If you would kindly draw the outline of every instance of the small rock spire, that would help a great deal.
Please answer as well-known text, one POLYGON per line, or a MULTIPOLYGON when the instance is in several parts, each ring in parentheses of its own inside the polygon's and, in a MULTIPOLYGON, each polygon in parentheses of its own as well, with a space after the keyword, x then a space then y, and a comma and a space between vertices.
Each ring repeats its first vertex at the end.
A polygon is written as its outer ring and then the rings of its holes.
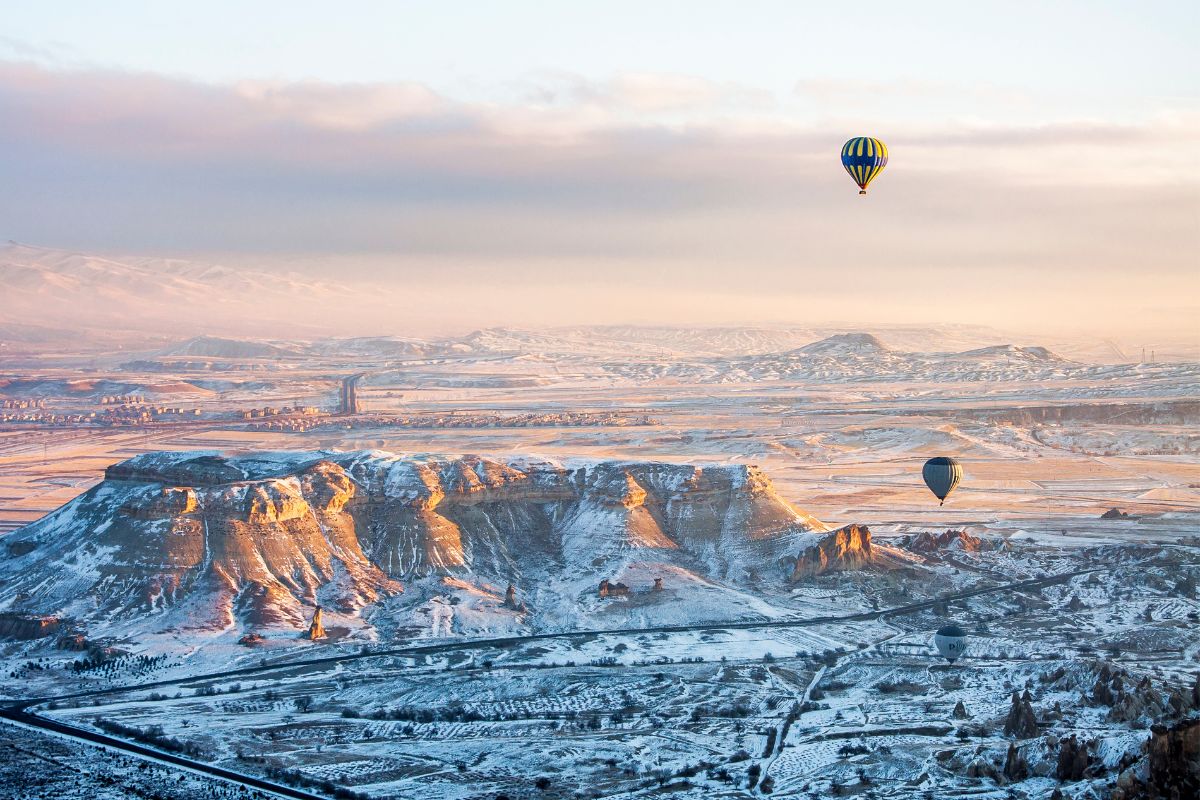
POLYGON ((305 637, 314 641, 325 638, 326 634, 322 624, 323 609, 318 605, 315 609, 311 622, 305 637))

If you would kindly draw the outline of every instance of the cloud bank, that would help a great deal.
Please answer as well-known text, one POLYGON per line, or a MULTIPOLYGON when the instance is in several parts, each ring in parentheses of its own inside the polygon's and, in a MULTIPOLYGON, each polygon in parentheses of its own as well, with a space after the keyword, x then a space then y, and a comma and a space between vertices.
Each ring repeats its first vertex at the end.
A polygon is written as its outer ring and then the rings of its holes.
MULTIPOLYGON (((1200 127, 1192 114, 1164 115, 1133 126, 1085 120, 1021 127, 943 120, 925 127, 882 119, 870 130, 834 109, 809 117, 768 93, 684 76, 629 74, 600 83, 568 75, 545 75, 512 103, 463 103, 414 83, 339 85, 315 82, 212 85, 151 75, 95 70, 61 71, 25 63, 0 63, 0 237, 95 251, 224 256, 318 270, 432 291, 442 281, 460 293, 477 287, 500 303, 552 286, 555 298, 575 294, 597 321, 628 321, 621 297, 670 291, 707 300, 669 312, 692 321, 861 313, 892 322, 932 316, 953 321, 1078 324, 1170 305, 1200 289, 1194 253, 1200 241, 1200 127), (836 159, 842 141, 867 132, 889 142, 892 163, 867 198, 860 198, 836 159), (745 298, 736 309, 722 299, 745 298)), ((833 92, 838 87, 798 83, 798 96, 833 92)), ((537 304, 525 302, 518 322, 536 322, 537 304)), ((945 88, 920 85, 899 90, 936 94, 945 88)))

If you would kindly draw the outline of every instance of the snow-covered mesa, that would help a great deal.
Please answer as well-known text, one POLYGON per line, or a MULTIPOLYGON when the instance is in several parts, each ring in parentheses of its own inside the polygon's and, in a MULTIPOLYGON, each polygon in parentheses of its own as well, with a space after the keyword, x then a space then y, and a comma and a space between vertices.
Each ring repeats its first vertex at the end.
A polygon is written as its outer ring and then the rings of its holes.
POLYGON ((106 481, 46 517, 5 538, 10 557, 0 565, 0 612, 53 614, 110 632, 293 632, 304 628, 317 605, 326 609, 326 627, 352 629, 424 626, 438 609, 430 605, 454 600, 454 632, 598 626, 602 580, 645 620, 674 621, 780 614, 751 589, 760 580, 782 587, 797 574, 861 565, 871 555, 869 531, 818 548, 828 526, 779 498, 767 476, 755 466, 547 460, 528 456, 500 461, 477 457, 399 456, 379 451, 257 453, 234 457, 195 452, 143 454, 107 468, 106 481), (516 597, 501 599, 510 584, 516 597))

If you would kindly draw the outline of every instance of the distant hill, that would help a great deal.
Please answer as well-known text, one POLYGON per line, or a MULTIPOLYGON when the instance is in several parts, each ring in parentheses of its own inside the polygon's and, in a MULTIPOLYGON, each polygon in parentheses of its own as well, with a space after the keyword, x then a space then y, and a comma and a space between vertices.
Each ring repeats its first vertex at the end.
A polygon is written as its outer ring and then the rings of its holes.
POLYGON ((873 334, 861 332, 836 334, 804 346, 798 349, 800 353, 824 355, 871 355, 888 352, 892 350, 873 334))
POLYGON ((454 342, 440 342, 408 337, 386 336, 326 339, 314 342, 310 348, 313 353, 325 356, 339 356, 381 358, 416 358, 441 354, 458 349, 467 350, 454 342))
POLYGON ((550 332, 572 343, 608 346, 610 351, 639 353, 643 354, 676 353, 688 355, 739 355, 778 352, 793 348, 813 338, 813 329, 792 327, 712 326, 597 325, 553 328, 550 332))
POLYGON ((190 356, 224 358, 270 358, 293 357, 301 354, 297 350, 259 341, 234 339, 206 336, 199 336, 159 351, 156 356, 190 356))
POLYGON ((1046 348, 1038 346, 1022 347, 1009 344, 974 349, 956 354, 959 358, 980 360, 993 359, 1003 359, 1011 361, 1021 361, 1031 363, 1047 363, 1066 362, 1067 360, 1046 348))
POLYGON ((654 364, 640 362, 614 363, 605 366, 611 373, 633 380, 656 380, 667 379, 703 383, 732 383, 780 380, 812 380, 826 382, 878 381, 1016 381, 1084 377, 1094 370, 1112 369, 1079 364, 1068 360, 1041 346, 1020 347, 1008 344, 983 347, 961 352, 907 352, 891 348, 873 333, 848 332, 833 335, 790 351, 730 358, 710 358, 654 364))

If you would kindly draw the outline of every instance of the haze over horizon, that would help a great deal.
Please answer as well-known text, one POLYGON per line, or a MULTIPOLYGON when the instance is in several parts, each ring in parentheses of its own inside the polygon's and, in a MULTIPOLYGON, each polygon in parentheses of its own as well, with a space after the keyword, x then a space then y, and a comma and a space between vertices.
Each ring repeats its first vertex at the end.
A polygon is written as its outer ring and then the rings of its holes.
POLYGON ((1200 70, 1200 3, 729 0, 347 0, 336 5, 305 0, 45 0, 0 11, 0 675, 0 797, 96 800, 224 798, 754 800, 778 798, 1117 800, 1200 797, 1200 70))
POLYGON ((727 4, 659 5, 631 17, 594 4, 547 10, 525 3, 442 7, 364 3, 336 16, 312 7, 265 3, 250 11, 128 3, 104 9, 70 3, 10 10, 0 48, 0 238, 99 255, 189 259, 245 271, 292 272, 396 302, 396 334, 492 325, 818 323, 850 317, 871 324, 953 322, 1031 331, 1144 333, 1196 339, 1200 320, 1198 79, 1188 57, 1198 12, 1185 3, 1155 3, 1153 10, 1072 4, 1020 14, 1007 5, 866 7, 850 28, 835 7, 765 4, 754 14, 727 4), (836 161, 842 141, 865 133, 887 141, 892 161, 864 199, 836 161), (133 12, 143 25, 117 24, 133 12))

